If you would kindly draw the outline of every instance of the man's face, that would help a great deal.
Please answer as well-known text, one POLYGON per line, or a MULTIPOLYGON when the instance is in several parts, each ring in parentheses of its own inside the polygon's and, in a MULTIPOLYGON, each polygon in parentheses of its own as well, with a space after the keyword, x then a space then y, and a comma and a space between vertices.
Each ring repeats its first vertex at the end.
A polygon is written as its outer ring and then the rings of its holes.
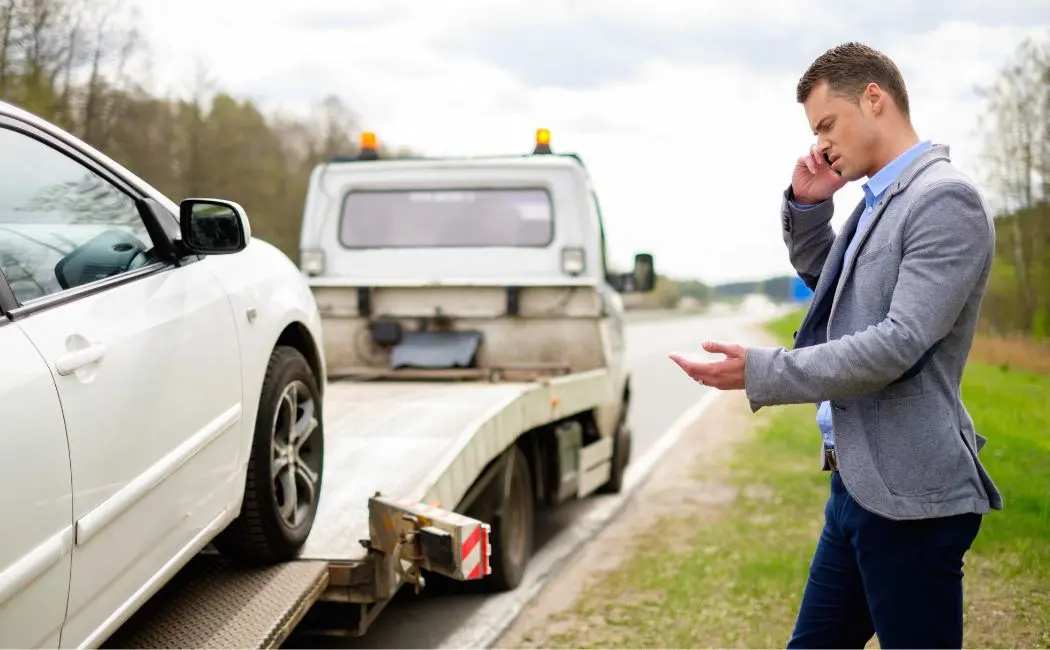
POLYGON ((811 93, 804 103, 804 109, 813 133, 817 136, 818 153, 822 155, 826 153, 832 162, 832 168, 849 182, 866 177, 870 172, 878 133, 874 117, 869 109, 867 97, 862 97, 859 104, 829 92, 827 83, 820 83, 811 93))

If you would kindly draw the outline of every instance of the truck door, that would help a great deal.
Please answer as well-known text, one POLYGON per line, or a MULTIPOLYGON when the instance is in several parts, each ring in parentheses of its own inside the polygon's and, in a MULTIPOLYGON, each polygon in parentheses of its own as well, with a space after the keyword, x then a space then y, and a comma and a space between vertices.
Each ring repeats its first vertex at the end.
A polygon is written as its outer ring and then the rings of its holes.
MULTIPOLYGON (((0 315, 0 406, 3 422, 0 431, 4 469, 0 474, 0 520, 4 525, 0 537, 0 648, 58 647, 66 609, 73 538, 71 480, 66 432, 57 390, 47 365, 23 332, 4 315, 0 315)), ((9 250, 12 243, 5 232, 0 228, 0 260, 9 250)))

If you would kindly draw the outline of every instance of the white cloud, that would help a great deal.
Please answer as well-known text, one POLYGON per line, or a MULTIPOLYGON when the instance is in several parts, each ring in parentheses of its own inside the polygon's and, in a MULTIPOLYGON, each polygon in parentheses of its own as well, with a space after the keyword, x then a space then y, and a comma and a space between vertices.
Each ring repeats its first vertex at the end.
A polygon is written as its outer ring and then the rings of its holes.
MULTIPOLYGON (((612 257, 626 265, 636 249, 655 252, 658 269, 712 282, 791 272, 778 229, 779 201, 795 159, 813 140, 801 109, 794 101, 794 85, 808 60, 839 39, 862 38, 871 28, 836 3, 818 11, 816 1, 676 2, 674 0, 347 2, 337 0, 302 0, 296 9, 287 2, 182 0, 179 4, 139 0, 157 61, 159 89, 180 91, 188 88, 196 58, 224 88, 246 93, 275 108, 300 108, 330 92, 343 96, 369 127, 395 146, 405 144, 429 154, 523 152, 530 148, 535 127, 550 126, 555 148, 581 154, 594 176, 606 221, 612 257), (501 44, 479 40, 483 49, 449 46, 466 42, 465 36, 512 35, 517 44, 535 39, 515 60, 483 50, 501 44), (571 86, 527 82, 518 66, 527 65, 542 83, 544 69, 568 80, 591 64, 602 83, 571 86), (545 34, 579 41, 544 45, 545 34), (633 35, 621 51, 608 39, 633 35)), ((880 22, 877 42, 904 70, 912 99, 913 118, 922 136, 950 144, 957 164, 976 177, 979 143, 973 133, 982 104, 972 95, 972 87, 989 81, 1025 33, 1045 34, 1050 17, 1034 24, 1026 2, 995 2, 996 27, 980 27, 977 3, 938 2, 938 12, 916 9, 913 23, 880 22)), ((839 224, 862 195, 859 186, 846 187, 837 199, 839 224)))

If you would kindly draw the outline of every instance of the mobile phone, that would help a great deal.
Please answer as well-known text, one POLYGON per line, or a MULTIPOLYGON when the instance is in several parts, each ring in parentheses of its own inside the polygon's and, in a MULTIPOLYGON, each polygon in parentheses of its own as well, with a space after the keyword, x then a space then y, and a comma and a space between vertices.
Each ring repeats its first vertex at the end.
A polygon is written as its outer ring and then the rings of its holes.
MULTIPOLYGON (((829 156, 826 152, 822 155, 825 161, 829 167, 830 168, 832 163, 829 156)), ((840 176, 841 176, 841 172, 833 169, 831 170, 840 176)))

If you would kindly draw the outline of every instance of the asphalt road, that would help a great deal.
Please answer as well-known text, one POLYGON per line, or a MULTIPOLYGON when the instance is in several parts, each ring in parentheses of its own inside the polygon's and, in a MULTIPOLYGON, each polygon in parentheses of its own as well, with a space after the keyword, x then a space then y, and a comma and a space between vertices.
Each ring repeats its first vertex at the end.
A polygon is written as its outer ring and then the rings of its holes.
MULTIPOLYGON (((763 317, 753 314, 729 314, 718 316, 702 316, 686 318, 660 318, 629 323, 627 330, 628 361, 632 374, 632 409, 629 420, 633 430, 632 457, 637 458, 645 454, 674 421, 697 402, 708 389, 693 383, 666 357, 669 352, 701 353, 700 344, 704 339, 714 339, 741 342, 741 328, 763 317)), ((482 606, 489 596, 478 593, 474 584, 430 585, 417 596, 407 587, 387 606, 364 638, 322 638, 294 633, 283 647, 378 648, 436 648, 482 606)), ((536 551, 540 549, 572 521, 594 507, 594 502, 584 499, 544 513, 536 522, 536 551)))

